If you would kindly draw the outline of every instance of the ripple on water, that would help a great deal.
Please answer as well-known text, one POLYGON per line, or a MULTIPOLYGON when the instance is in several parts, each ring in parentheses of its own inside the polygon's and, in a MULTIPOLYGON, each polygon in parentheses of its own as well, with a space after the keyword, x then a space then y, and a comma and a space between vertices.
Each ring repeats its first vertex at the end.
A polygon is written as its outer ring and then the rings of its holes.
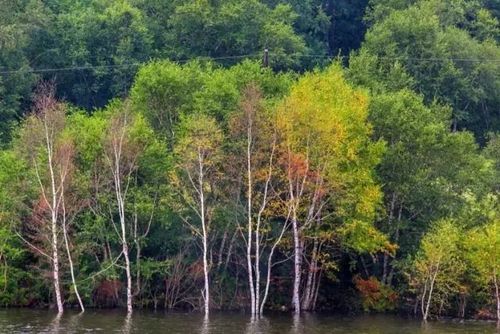
POLYGON ((383 315, 347 317, 319 314, 305 314, 298 318, 285 314, 272 314, 258 320, 252 320, 244 314, 232 313, 214 313, 207 322, 201 314, 191 313, 172 313, 137 311, 128 319, 122 311, 98 310, 90 310, 82 315, 69 311, 65 312, 62 317, 57 317, 52 311, 46 310, 14 309, 2 309, 0 313, 0 333, 17 334, 44 333, 92 333, 96 332, 109 333, 141 334, 148 333, 189 334, 193 333, 206 334, 222 333, 227 334, 269 334, 303 334, 350 333, 371 334, 408 334, 419 333, 432 334, 436 333, 443 334, 469 334, 498 333, 494 323, 474 321, 459 322, 455 321, 446 321, 430 322, 423 324, 419 321, 393 316, 383 315))

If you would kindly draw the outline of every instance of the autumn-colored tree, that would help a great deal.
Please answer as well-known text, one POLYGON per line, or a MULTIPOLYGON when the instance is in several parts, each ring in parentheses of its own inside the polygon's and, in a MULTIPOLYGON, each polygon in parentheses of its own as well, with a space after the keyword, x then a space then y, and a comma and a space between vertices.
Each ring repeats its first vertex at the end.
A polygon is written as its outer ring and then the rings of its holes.
POLYGON ((233 114, 230 122, 231 140, 231 150, 234 150, 233 158, 227 161, 226 169, 233 182, 244 180, 245 185, 233 187, 237 189, 244 189, 241 194, 234 195, 236 199, 244 198, 246 202, 240 206, 245 206, 246 216, 246 262, 251 305, 251 314, 257 316, 262 314, 268 296, 273 255, 287 228, 288 219, 278 228, 275 236, 270 235, 273 229, 270 225, 271 220, 279 221, 276 216, 279 212, 279 178, 280 174, 277 164, 278 136, 275 125, 276 121, 274 109, 266 105, 261 91, 256 84, 250 84, 244 88, 238 112, 233 114), (264 287, 262 280, 263 275, 261 263, 267 268, 267 272, 264 287), (267 246, 269 251, 262 253, 267 246))
MULTIPOLYGON (((373 178, 373 169, 379 160, 383 147, 382 143, 373 143, 370 139, 371 129, 367 121, 367 97, 361 92, 350 87, 344 79, 340 65, 334 64, 324 71, 305 74, 297 83, 278 108, 279 129, 284 139, 284 155, 281 160, 288 182, 288 191, 286 199, 291 215, 293 234, 295 272, 292 303, 296 313, 301 313, 301 300, 305 300, 305 308, 311 308, 314 297, 313 289, 317 291, 318 278, 312 276, 305 289, 306 299, 301 298, 302 261, 306 247, 306 234, 322 225, 341 220, 346 224, 344 228, 346 235, 362 221, 371 222, 381 194, 373 178)), ((309 272, 318 273, 316 260, 319 242, 312 248, 313 262, 309 272)), ((308 240, 316 240, 318 236, 314 236, 308 240)), ((331 234, 326 237, 331 238, 331 234)))
POLYGON ((65 114, 66 110, 63 104, 59 103, 55 98, 54 86, 49 82, 44 82, 39 85, 34 101, 33 113, 26 122, 22 135, 22 139, 28 150, 28 157, 33 168, 39 188, 40 198, 32 213, 32 225, 30 229, 35 240, 42 243, 39 247, 23 238, 36 253, 49 259, 52 264, 52 275, 57 308, 59 313, 63 313, 63 297, 60 279, 61 272, 60 265, 61 260, 59 235, 62 230, 64 243, 68 259, 74 291, 82 311, 84 307, 76 284, 73 261, 71 256, 68 232, 68 219, 73 208, 68 206, 69 201, 67 193, 73 168, 73 161, 74 149, 71 139, 64 136, 65 123, 66 119, 65 114), (44 251, 44 244, 48 244, 50 248, 49 252, 44 251))

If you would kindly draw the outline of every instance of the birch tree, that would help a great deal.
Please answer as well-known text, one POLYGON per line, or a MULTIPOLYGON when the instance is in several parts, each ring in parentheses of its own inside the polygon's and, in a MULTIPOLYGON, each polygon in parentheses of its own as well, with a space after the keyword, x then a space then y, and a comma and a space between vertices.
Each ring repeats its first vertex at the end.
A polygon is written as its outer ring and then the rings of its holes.
POLYGON ((243 90, 238 112, 233 115, 230 122, 231 140, 235 148, 234 159, 229 159, 227 169, 232 176, 232 180, 245 180, 244 195, 234 197, 245 199, 246 227, 241 229, 247 231, 244 240, 246 244, 246 265, 247 269, 251 311, 252 316, 262 315, 269 289, 273 255, 287 228, 289 220, 276 218, 281 214, 274 209, 279 201, 277 182, 279 174, 277 167, 278 143, 275 114, 272 108, 266 107, 260 89, 254 84, 249 84, 243 90), (273 229, 270 222, 283 222, 278 229, 273 229), (265 276, 261 266, 261 262, 267 265, 267 276, 265 276), (265 286, 263 286, 262 277, 265 277, 265 286), (274 238, 270 232, 276 232, 274 238))
POLYGON ((128 211, 128 203, 130 186, 133 181, 133 175, 137 170, 139 165, 138 161, 145 149, 146 145, 145 136, 142 138, 137 132, 144 122, 141 117, 134 115, 130 109, 128 102, 124 102, 109 106, 111 116, 105 138, 104 153, 112 179, 112 188, 116 202, 116 206, 118 213, 118 227, 111 216, 114 229, 118 235, 122 250, 121 253, 124 259, 124 268, 126 276, 126 296, 127 312, 131 313, 133 308, 132 273, 130 254, 130 230, 133 229, 130 214, 128 211))
POLYGON ((177 169, 174 178, 176 189, 183 203, 197 218, 198 222, 193 222, 187 215, 182 217, 184 221, 201 240, 202 244, 202 255, 204 280, 203 301, 205 316, 208 317, 210 308, 210 288, 209 237, 211 230, 211 222, 215 206, 212 199, 215 192, 216 183, 220 177, 217 169, 221 151, 220 146, 223 139, 222 131, 218 127, 214 119, 201 113, 184 117, 179 127, 179 137, 174 150, 177 160, 177 169))
MULTIPOLYGON (((302 272, 304 252, 307 246, 305 236, 311 228, 331 222, 333 218, 345 222, 365 221, 369 224, 373 218, 375 209, 380 199, 380 192, 373 179, 373 168, 378 163, 383 147, 381 143, 370 142, 371 127, 367 122, 367 98, 363 93, 352 88, 346 83, 339 65, 335 63, 325 71, 305 74, 296 84, 278 108, 278 126, 283 138, 283 155, 281 163, 286 175, 288 189, 286 199, 292 225, 294 257, 294 272, 292 302, 295 313, 301 313, 301 304, 302 272)), ((312 257, 313 265, 309 269, 317 274, 317 253, 320 242, 313 236, 312 257)), ((305 300, 307 308, 311 307, 314 294, 311 293, 313 278, 311 277, 308 291, 310 296, 305 300)))
POLYGON ((421 240, 419 251, 414 259, 411 263, 410 283, 419 295, 420 307, 423 320, 427 321, 432 311, 432 307, 436 305, 438 300, 446 302, 448 297, 459 291, 460 279, 464 272, 465 268, 459 252, 460 231, 452 220, 442 220, 434 223, 430 231, 421 240))
POLYGON ((66 190, 69 186, 70 178, 73 168, 73 145, 71 139, 64 136, 65 122, 65 107, 55 99, 54 88, 51 83, 46 82, 39 85, 34 101, 33 114, 26 122, 24 130, 22 134, 23 140, 27 145, 36 180, 39 187, 40 199, 33 215, 35 221, 42 227, 42 231, 35 231, 35 233, 43 233, 43 227, 48 219, 48 229, 50 237, 44 238, 50 246, 50 252, 45 252, 40 248, 23 238, 35 252, 49 259, 52 264, 52 277, 57 308, 59 313, 63 313, 63 296, 60 278, 61 272, 60 235, 61 229, 70 270, 73 288, 82 312, 84 308, 83 303, 79 293, 74 272, 74 266, 70 250, 67 223, 68 218, 66 190))
POLYGON ((474 281, 481 287, 487 290, 491 289, 495 303, 497 320, 500 321, 500 221, 498 218, 481 227, 474 229, 467 234, 467 238, 465 243, 466 247, 466 253, 467 259, 471 266, 473 273, 474 281))

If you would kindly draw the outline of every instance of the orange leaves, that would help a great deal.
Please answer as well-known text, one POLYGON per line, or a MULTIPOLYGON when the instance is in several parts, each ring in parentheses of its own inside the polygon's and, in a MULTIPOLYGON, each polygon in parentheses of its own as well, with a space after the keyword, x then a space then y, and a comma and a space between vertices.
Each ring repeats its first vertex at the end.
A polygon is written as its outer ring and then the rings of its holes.
POLYGON ((288 155, 288 159, 282 159, 290 176, 289 177, 293 179, 301 179, 308 174, 309 168, 309 163, 306 158, 303 154, 298 154, 291 152, 288 155))
POLYGON ((360 293, 365 311, 382 311, 391 310, 395 308, 399 296, 388 286, 383 284, 376 278, 372 276, 367 279, 362 279, 359 275, 354 277, 353 281, 356 288, 360 293))

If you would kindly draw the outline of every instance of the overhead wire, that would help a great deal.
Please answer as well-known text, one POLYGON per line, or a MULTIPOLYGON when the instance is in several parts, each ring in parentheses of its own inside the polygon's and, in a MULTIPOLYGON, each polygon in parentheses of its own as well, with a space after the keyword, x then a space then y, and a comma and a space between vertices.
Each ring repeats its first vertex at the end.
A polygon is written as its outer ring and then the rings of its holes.
MULTIPOLYGON (((136 63, 113 64, 107 65, 87 65, 47 68, 31 68, 0 71, 3 75, 19 73, 38 73, 76 71, 89 70, 103 70, 119 68, 141 67, 149 62, 138 62, 136 63)), ((375 56, 376 58, 381 60, 400 61, 435 62, 442 62, 446 61, 461 62, 473 62, 496 63, 500 63, 500 59, 492 58, 485 58, 481 59, 477 58, 440 58, 436 57, 428 58, 406 57, 381 57, 375 56)), ((260 57, 263 55, 255 53, 254 54, 215 57, 205 56, 201 56, 189 59, 174 59, 170 61, 181 63, 185 63, 194 60, 203 60, 203 59, 215 61, 237 59, 242 59, 256 57, 260 57)), ((349 59, 351 55, 343 56, 341 55, 335 56, 324 54, 290 54, 285 56, 302 58, 331 59, 349 59)))

